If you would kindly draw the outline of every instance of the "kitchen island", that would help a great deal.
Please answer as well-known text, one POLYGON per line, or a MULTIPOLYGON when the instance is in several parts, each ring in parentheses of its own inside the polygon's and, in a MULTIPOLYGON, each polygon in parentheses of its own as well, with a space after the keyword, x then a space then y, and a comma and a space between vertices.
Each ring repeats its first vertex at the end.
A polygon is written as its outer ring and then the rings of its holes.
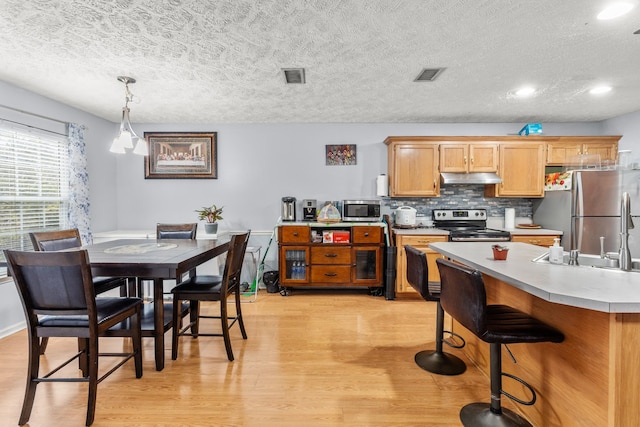
MULTIPOLYGON (((520 412, 536 426, 640 426, 640 338, 640 273, 579 266, 555 265, 531 261, 546 252, 545 248, 523 243, 510 242, 502 245, 510 247, 506 261, 493 261, 490 241, 464 243, 444 242, 429 244, 429 248, 456 261, 477 269, 483 273, 489 304, 498 303, 510 305, 532 315, 562 331, 566 335, 563 343, 514 344, 509 346, 518 363, 513 363, 505 352, 503 359, 503 371, 521 377, 535 388, 539 399, 534 406, 515 405, 504 397, 504 405, 520 412)), ((489 345, 479 340, 462 326, 454 322, 453 329, 467 340, 465 352, 488 376, 489 368, 489 345)), ((502 388, 520 396, 526 396, 524 389, 516 383, 505 378, 502 388)), ((480 400, 489 401, 488 385, 486 396, 470 396, 470 402, 480 400)))

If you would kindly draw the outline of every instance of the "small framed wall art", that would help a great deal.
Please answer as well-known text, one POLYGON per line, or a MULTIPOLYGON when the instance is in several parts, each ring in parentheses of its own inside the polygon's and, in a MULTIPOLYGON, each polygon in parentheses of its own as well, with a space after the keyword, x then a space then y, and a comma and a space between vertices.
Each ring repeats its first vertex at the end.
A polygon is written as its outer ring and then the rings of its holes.
POLYGON ((145 159, 145 179, 217 179, 217 132, 145 132, 144 136, 149 146, 149 154, 145 159))
POLYGON ((355 144, 345 144, 343 145, 326 145, 326 165, 357 165, 357 150, 355 144))

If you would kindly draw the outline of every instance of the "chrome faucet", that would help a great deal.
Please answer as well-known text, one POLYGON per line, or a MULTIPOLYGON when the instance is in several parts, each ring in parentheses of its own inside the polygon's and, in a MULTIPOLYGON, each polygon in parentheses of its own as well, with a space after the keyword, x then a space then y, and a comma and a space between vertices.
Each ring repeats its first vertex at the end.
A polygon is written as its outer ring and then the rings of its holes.
POLYGON ((629 235, 629 229, 633 229, 634 226, 631 215, 630 198, 628 191, 622 194, 621 206, 620 235, 619 266, 622 271, 630 271, 632 268, 632 259, 628 243, 629 235))

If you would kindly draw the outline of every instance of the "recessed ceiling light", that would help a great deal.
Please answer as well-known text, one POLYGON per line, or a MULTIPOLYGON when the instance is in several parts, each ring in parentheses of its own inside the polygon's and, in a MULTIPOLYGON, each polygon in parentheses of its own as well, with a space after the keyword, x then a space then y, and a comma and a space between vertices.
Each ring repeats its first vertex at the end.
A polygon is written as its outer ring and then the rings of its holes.
POLYGON ((600 86, 597 86, 593 88, 589 91, 590 93, 595 95, 607 93, 611 91, 613 89, 609 86, 604 85, 600 86))
POLYGON ((616 18, 625 14, 629 12, 634 6, 632 3, 624 2, 617 2, 609 5, 597 15, 597 18, 601 20, 606 20, 616 18))
POLYGON ((533 95, 535 92, 535 88, 531 87, 523 87, 515 92, 516 95, 520 97, 527 97, 533 95))

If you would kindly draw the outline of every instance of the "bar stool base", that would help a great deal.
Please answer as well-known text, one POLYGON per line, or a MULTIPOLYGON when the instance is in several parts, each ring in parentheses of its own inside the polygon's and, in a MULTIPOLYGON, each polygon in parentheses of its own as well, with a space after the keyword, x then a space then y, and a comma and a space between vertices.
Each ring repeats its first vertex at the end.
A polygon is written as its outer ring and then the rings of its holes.
POLYGON ((459 375, 466 371, 466 364, 461 359, 454 355, 447 353, 430 350, 418 352, 415 356, 415 363, 421 368, 434 374, 447 375, 459 375))
POLYGON ((491 411, 489 403, 472 403, 463 407, 460 413, 460 419, 465 427, 534 427, 528 421, 516 413, 508 409, 502 408, 501 414, 497 414, 491 411))

